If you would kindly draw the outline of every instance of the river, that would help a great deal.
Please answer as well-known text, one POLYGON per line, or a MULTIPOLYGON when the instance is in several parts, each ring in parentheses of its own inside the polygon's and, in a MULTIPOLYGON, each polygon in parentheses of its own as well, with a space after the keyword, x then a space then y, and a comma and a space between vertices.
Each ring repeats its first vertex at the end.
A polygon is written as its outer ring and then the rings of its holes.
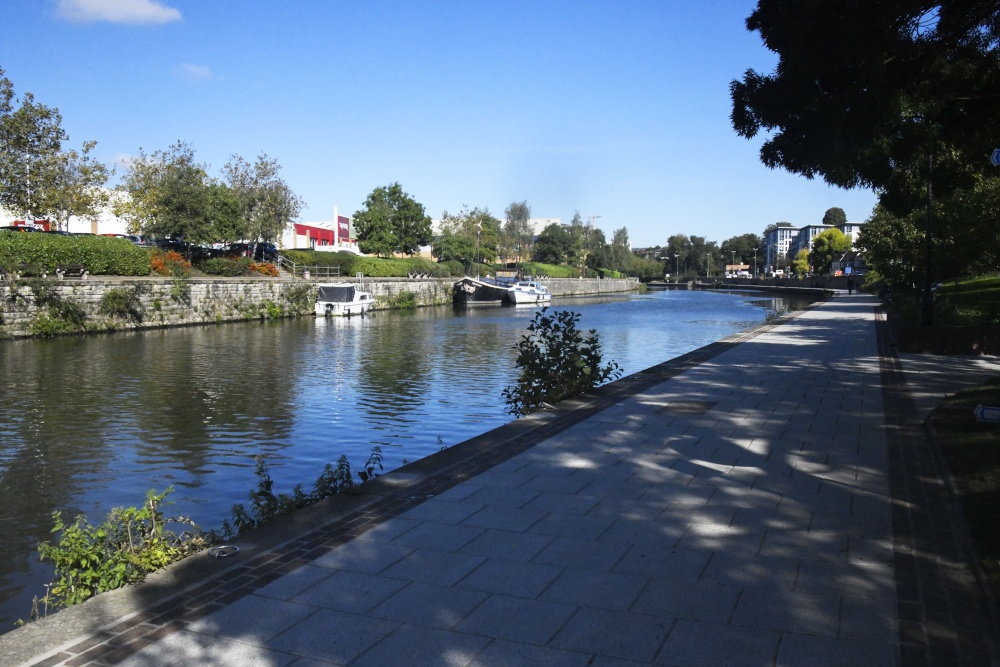
MULTIPOLYGON (((255 484, 253 456, 266 456, 277 491, 290 491, 297 482, 309 490, 325 464, 345 453, 358 470, 376 444, 382 447, 386 471, 509 422, 500 392, 516 379, 514 344, 526 331, 536 309, 507 307, 456 311, 449 307, 378 313, 365 318, 240 323, 47 340, 0 341, 0 599, 0 633, 13 629, 14 620, 29 616, 32 595, 42 596, 52 573, 51 563, 38 563, 37 543, 51 538, 52 512, 61 509, 67 519, 82 513, 99 523, 112 507, 141 504, 148 489, 174 488, 166 514, 192 516, 203 528, 218 528, 235 503, 244 503, 255 484)), ((557 299, 552 310, 569 309, 580 314, 580 329, 597 329, 606 358, 617 361, 626 375, 660 363, 764 321, 768 312, 800 305, 770 296, 694 291, 651 291, 643 294, 587 299, 557 299)))

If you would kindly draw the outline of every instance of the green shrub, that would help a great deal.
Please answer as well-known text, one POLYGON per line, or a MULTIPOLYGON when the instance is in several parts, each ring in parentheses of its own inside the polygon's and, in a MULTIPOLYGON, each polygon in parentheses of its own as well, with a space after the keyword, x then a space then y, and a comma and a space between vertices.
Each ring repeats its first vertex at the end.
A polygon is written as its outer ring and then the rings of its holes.
POLYGON ((73 299, 64 299, 46 281, 26 281, 34 295, 35 304, 41 308, 46 308, 45 312, 37 315, 30 325, 30 329, 33 335, 44 337, 50 337, 82 331, 86 328, 86 314, 81 306, 73 299))
POLYGON ((416 293, 404 290, 389 297, 379 297, 382 306, 389 309, 403 310, 416 309, 416 293))
POLYGON ((178 535, 166 530, 165 525, 170 522, 194 525, 189 518, 165 519, 159 508, 173 487, 160 494, 148 490, 146 502, 141 509, 134 507, 113 509, 104 523, 93 527, 82 514, 71 524, 65 523, 59 510, 53 513, 54 524, 53 533, 61 533, 55 543, 43 542, 38 547, 42 560, 51 560, 55 565, 55 576, 46 602, 57 607, 77 604, 98 593, 114 589, 140 580, 147 574, 180 559, 204 546, 205 541, 201 534, 186 531, 178 535))
POLYGON ((122 319, 139 325, 144 320, 145 312, 140 296, 147 291, 147 287, 143 285, 135 285, 128 288, 113 288, 106 291, 99 302, 98 310, 101 314, 122 319))
POLYGON ((361 256, 347 252, 329 252, 305 250, 283 250, 282 255, 298 267, 339 267, 341 276, 350 277, 360 272, 367 277, 406 277, 415 273, 425 274, 444 278, 465 273, 457 261, 452 265, 438 263, 421 257, 399 258, 382 258, 361 256))
POLYGON ((126 239, 98 236, 69 236, 33 233, 0 233, 0 260, 7 269, 23 264, 38 264, 52 274, 58 264, 83 264, 91 275, 146 276, 150 272, 149 254, 147 250, 137 246, 126 239))
MULTIPOLYGON (((232 507, 233 524, 223 521, 222 534, 227 537, 243 534, 273 519, 332 496, 354 492, 356 485, 353 480, 351 467, 345 455, 340 456, 335 467, 327 463, 315 484, 312 493, 306 494, 300 485, 295 486, 291 495, 282 493, 275 495, 273 491, 273 481, 269 474, 264 457, 257 455, 256 459, 255 474, 258 480, 257 488, 249 494, 251 504, 249 512, 241 503, 232 507)), ((381 447, 375 445, 363 469, 357 473, 362 483, 378 477, 383 469, 381 447)))
POLYGON ((220 257, 207 259, 201 262, 198 267, 204 274, 228 277, 236 277, 244 275, 247 273, 252 262, 251 258, 245 257, 231 259, 229 258, 220 257))
POLYGON ((549 316, 547 307, 537 312, 528 328, 529 334, 523 336, 516 346, 518 353, 516 363, 521 372, 516 385, 506 387, 503 391, 508 413, 521 417, 537 410, 547 403, 553 403, 585 393, 607 380, 618 378, 621 374, 618 364, 612 360, 602 367, 601 345, 596 330, 590 330, 586 336, 576 328, 581 315, 568 311, 557 311, 549 316))
POLYGON ((465 269, 461 262, 457 260, 448 260, 439 264, 439 266, 448 271, 449 277, 462 277, 465 273, 465 269))

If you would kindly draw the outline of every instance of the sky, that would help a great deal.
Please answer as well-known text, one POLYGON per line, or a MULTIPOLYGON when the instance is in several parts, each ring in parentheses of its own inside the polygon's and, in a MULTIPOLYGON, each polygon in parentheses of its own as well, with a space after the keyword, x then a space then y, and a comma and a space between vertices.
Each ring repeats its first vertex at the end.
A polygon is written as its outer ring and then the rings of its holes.
POLYGON ((251 161, 262 152, 282 164, 281 177, 306 201, 301 220, 333 220, 334 209, 351 216, 374 188, 397 182, 435 218, 469 207, 487 208, 500 219, 510 202, 528 201, 533 217, 571 219, 575 211, 610 235, 625 226, 633 247, 664 245, 672 234, 698 235, 719 242, 783 220, 797 226, 819 223, 828 208, 841 207, 851 222, 864 222, 877 201, 870 190, 843 190, 760 164, 761 137, 749 141, 734 134, 728 85, 750 68, 770 73, 778 60, 744 24, 754 0, 610 0, 605 2, 540 0, 0 0, 0 65, 16 90, 60 111, 73 148, 88 140, 98 141, 94 156, 123 172, 127 157, 187 142, 214 177, 234 154, 251 161))

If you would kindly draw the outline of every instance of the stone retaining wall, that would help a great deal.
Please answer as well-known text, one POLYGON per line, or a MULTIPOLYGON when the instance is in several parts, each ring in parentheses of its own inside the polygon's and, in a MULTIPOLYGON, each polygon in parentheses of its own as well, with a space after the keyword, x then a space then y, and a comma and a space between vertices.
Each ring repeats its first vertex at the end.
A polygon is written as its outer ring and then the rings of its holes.
MULTIPOLYGON (((312 314, 318 280, 307 281, 284 278, 196 278, 188 279, 91 277, 83 280, 29 279, 0 281, 0 338, 32 336, 57 327, 59 333, 75 333, 177 326, 312 314), (109 296, 114 296, 118 307, 108 312, 109 296)), ((411 299, 418 306, 452 304, 452 287, 455 279, 366 279, 366 286, 376 298, 376 309, 389 309, 411 299)), ((583 295, 633 291, 639 287, 636 280, 547 279, 546 283, 556 296, 583 295)))

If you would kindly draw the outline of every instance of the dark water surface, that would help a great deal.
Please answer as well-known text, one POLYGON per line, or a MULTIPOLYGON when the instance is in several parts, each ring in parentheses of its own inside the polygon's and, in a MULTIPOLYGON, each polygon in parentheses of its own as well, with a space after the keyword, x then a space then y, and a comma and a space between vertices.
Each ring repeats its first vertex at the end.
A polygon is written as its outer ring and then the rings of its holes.
MULTIPOLYGON (((254 484, 253 457, 260 453, 268 459, 276 491, 287 491, 300 482, 308 491, 325 464, 345 453, 356 470, 365 462, 374 445, 381 445, 387 471, 509 422, 500 391, 516 379, 513 347, 536 312, 531 306, 458 311, 436 308, 358 318, 234 324, 63 339, 0 342, 0 633, 10 630, 16 618, 28 618, 32 595, 42 596, 53 567, 38 562, 36 543, 49 538, 54 509, 70 518, 81 512, 99 523, 113 506, 140 505, 148 489, 175 488, 167 515, 191 515, 203 528, 218 528, 235 502, 245 503, 254 484)), ((598 299, 557 299, 552 310, 570 309, 581 314, 580 328, 598 330, 606 359, 615 359, 627 375, 667 360, 764 321, 767 311, 798 306, 783 299, 713 292, 665 291, 598 299)))

